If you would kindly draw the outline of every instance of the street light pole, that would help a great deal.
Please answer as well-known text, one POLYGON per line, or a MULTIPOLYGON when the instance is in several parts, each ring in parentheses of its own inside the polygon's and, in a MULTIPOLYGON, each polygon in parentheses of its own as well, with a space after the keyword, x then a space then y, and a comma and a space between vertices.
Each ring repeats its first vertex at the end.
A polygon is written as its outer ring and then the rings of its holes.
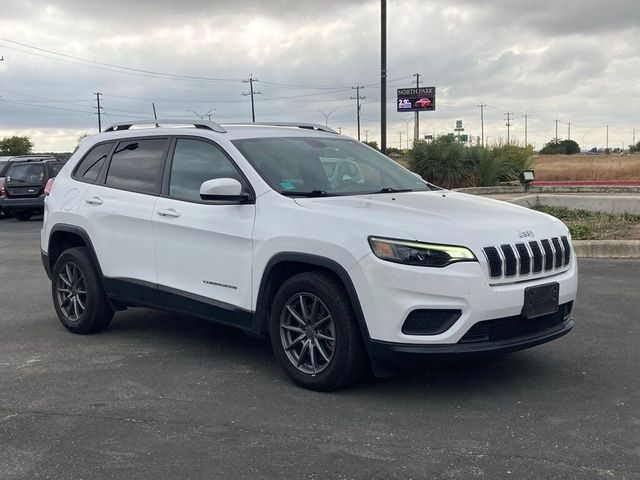
POLYGON ((325 126, 328 127, 328 119, 330 115, 336 111, 337 110, 331 110, 330 112, 326 113, 323 111, 319 111, 325 118, 325 126))
POLYGON ((386 0, 381 0, 381 152, 385 155, 387 149, 386 134, 387 136, 386 127, 387 120, 386 117, 386 110, 387 70, 387 5, 386 0))

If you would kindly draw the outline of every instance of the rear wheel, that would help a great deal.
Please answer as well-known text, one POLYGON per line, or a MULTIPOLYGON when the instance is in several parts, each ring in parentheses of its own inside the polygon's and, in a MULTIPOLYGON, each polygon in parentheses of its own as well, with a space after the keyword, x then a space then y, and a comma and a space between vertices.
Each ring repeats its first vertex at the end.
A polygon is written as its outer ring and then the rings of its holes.
POLYGON ((342 286, 331 276, 322 272, 306 272, 294 276, 284 283, 274 298, 270 322, 270 333, 273 350, 281 365, 294 382, 306 388, 323 391, 338 389, 355 382, 362 376, 367 364, 367 358, 349 299, 342 286))
POLYGON ((33 215, 33 211, 31 210, 19 210, 13 212, 13 215, 17 220, 22 221, 28 221, 33 215))
POLYGON ((96 269, 86 248, 82 247, 77 247, 66 250, 62 253, 56 262, 52 274, 52 295, 55 308, 60 321, 66 328, 75 333, 81 334, 97 332, 107 327, 112 319, 114 313, 107 301, 96 269))

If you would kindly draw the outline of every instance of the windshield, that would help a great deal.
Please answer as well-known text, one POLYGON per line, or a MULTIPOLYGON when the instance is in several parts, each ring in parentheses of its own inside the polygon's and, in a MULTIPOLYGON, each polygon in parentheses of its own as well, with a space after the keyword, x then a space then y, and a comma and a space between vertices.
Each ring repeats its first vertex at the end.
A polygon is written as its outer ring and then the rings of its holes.
POLYGON ((386 193, 398 191, 419 191, 432 190, 428 184, 380 153, 356 141, 342 138, 324 138, 283 137, 279 138, 259 138, 235 140, 234 144, 268 184, 274 189, 285 195, 307 194, 314 196, 362 194, 367 193, 386 193))
POLYGON ((41 164, 30 164, 27 163, 23 164, 15 165, 7 172, 7 183, 40 183, 44 180, 45 174, 44 166, 41 164))

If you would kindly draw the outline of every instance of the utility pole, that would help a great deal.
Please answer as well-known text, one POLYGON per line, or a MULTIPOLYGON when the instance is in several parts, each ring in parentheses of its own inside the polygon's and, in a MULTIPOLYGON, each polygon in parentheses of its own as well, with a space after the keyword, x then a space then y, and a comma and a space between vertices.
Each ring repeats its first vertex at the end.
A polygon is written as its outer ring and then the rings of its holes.
POLYGON ((554 119, 555 125, 555 143, 558 144, 558 125, 559 121, 557 118, 555 121, 554 119))
MULTIPOLYGON (((402 120, 405 122, 406 128, 406 137, 407 149, 409 149, 408 143, 409 141, 409 123, 413 120, 409 119, 407 120, 402 120)), ((414 142, 418 140, 420 138, 415 138, 414 136, 414 142)))
POLYGON ((483 149, 485 145, 484 130, 484 108, 488 105, 484 104, 480 104, 476 106, 479 107, 481 112, 481 130, 482 144, 483 149))
POLYGON ((397 132, 399 133, 399 149, 402 150, 402 131, 397 132))
POLYGON ((609 126, 607 123, 606 128, 606 150, 608 154, 609 146, 609 126))
POLYGON ((635 142, 636 137, 636 130, 634 127, 633 132, 633 141, 632 145, 634 145, 635 147, 636 141, 635 142))
POLYGON ((571 140, 571 122, 569 122, 567 123, 568 129, 568 135, 567 140, 571 140))
POLYGON ((366 142, 370 141, 368 140, 368 136, 369 130, 365 130, 365 142, 366 142))
POLYGON ((330 115, 336 111, 337 110, 331 110, 330 112, 326 113, 323 111, 319 111, 325 118, 325 126, 328 127, 328 119, 330 115))
POLYGON ((254 87, 252 83, 260 81, 258 79, 254 78, 252 74, 251 73, 249 79, 243 80, 243 83, 249 83, 250 85, 250 93, 244 93, 241 95, 246 96, 250 96, 251 98, 251 102, 252 120, 255 124, 255 112, 254 95, 257 95, 262 93, 259 91, 254 91, 254 87))
POLYGON ((359 84, 357 84, 357 86, 351 88, 357 91, 356 96, 357 97, 351 97, 352 101, 354 98, 357 102, 357 136, 359 142, 361 138, 360 131, 360 118, 361 104, 361 100, 363 100, 367 97, 361 97, 360 94, 360 89, 365 88, 359 84))
MULTIPOLYGON (((417 110, 415 113, 414 134, 414 141, 420 138, 419 127, 419 113, 417 110)), ((416 77, 416 89, 419 89, 420 81, 420 75, 421 74, 417 73, 412 76, 416 77)), ((408 137, 407 140, 408 142, 408 137)))
POLYGON ((387 150, 386 143, 386 111, 387 107, 386 103, 387 85, 387 5, 386 0, 381 0, 381 152, 385 155, 387 150))
POLYGON ((507 134, 507 145, 511 144, 510 143, 510 137, 511 117, 512 113, 510 112, 506 112, 505 114, 506 118, 507 134))
POLYGON ((97 106, 97 112, 98 124, 99 134, 101 131, 101 114, 102 108, 100 104, 100 98, 103 94, 99 92, 97 92, 93 94, 96 96, 97 106))
POLYGON ((525 120, 524 134, 525 142, 525 147, 529 146, 528 145, 528 117, 531 115, 527 113, 523 115, 523 116, 525 120))

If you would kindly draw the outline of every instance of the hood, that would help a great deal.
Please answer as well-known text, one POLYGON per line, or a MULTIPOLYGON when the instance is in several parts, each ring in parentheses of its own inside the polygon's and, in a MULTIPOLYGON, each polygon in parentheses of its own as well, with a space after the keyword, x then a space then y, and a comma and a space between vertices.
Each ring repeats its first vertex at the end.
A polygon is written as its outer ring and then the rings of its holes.
POLYGON ((295 200, 300 206, 318 211, 325 211, 329 215, 350 218, 359 223, 365 222, 372 235, 400 236, 408 234, 413 240, 479 247, 504 243, 515 243, 533 239, 540 239, 568 234, 563 223, 548 215, 501 201, 445 190, 434 191, 314 198, 299 198, 295 200))

